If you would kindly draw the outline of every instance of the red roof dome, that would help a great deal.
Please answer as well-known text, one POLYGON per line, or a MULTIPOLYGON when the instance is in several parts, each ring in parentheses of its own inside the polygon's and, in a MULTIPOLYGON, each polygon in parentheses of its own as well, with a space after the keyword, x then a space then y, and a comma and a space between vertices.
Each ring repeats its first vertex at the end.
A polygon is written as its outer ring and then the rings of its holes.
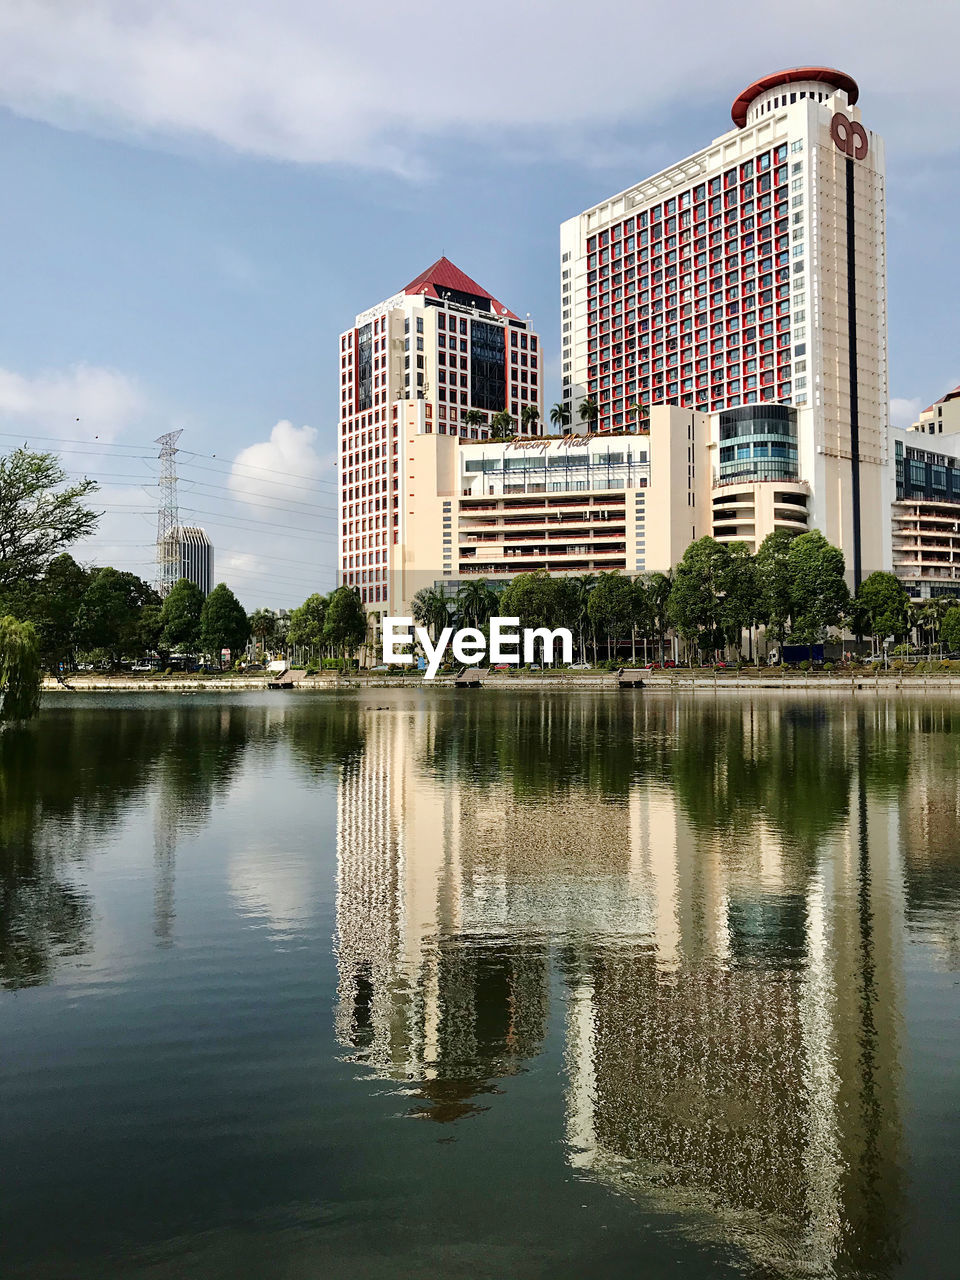
POLYGON ((844 72, 829 67, 807 66, 788 69, 758 79, 744 90, 734 102, 731 111, 733 121, 740 129, 745 126, 749 107, 760 95, 778 86, 803 82, 814 82, 827 84, 833 88, 845 90, 851 105, 857 102, 860 91, 855 80, 844 72))

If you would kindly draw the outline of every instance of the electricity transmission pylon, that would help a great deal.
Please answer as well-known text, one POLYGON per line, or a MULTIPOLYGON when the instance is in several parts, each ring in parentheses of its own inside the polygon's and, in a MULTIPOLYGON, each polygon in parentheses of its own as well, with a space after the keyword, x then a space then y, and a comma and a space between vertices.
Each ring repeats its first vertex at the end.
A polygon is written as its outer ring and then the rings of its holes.
POLYGON ((176 465, 177 441, 182 433, 181 429, 160 436, 155 442, 161 446, 159 457, 160 465, 159 486, 160 502, 158 512, 157 541, 157 589, 162 598, 166 596, 180 575, 180 564, 178 540, 179 518, 177 496, 177 480, 176 465))

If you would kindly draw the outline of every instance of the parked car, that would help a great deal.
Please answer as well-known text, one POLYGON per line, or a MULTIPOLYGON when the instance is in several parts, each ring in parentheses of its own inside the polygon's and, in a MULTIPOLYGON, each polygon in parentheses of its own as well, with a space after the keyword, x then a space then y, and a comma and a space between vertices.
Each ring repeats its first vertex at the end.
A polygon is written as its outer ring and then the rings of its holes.
POLYGON ((659 662, 651 662, 644 665, 639 668, 641 671, 650 672, 661 669, 659 662))
POLYGON ((534 672, 538 672, 542 670, 542 666, 539 664, 529 664, 527 670, 534 672))
POLYGON ((150 663, 144 662, 133 663, 130 669, 132 673, 149 673, 153 671, 153 667, 150 663))
POLYGON ((372 673, 384 673, 390 671, 391 667, 387 664, 380 664, 370 669, 372 673))
POLYGON ((663 669, 675 669, 677 665, 676 661, 672 659, 665 659, 663 663, 663 669))
POLYGON ((573 671, 579 671, 592 670, 592 664, 585 662, 570 663, 567 669, 573 671))

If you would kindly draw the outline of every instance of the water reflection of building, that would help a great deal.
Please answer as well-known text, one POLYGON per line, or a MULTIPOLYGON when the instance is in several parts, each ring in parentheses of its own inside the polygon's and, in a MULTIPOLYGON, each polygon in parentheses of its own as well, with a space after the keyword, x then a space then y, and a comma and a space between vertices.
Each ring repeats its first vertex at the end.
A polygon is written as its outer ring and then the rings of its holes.
POLYGON ((371 713, 366 753, 343 771, 340 786, 338 915, 341 983, 338 1024, 341 1041, 379 1074, 411 1081, 434 1114, 461 1115, 470 1098, 538 1052, 546 1021, 548 953, 552 948, 567 986, 566 1138, 569 1162, 580 1172, 672 1213, 709 1239, 733 1244, 776 1272, 826 1273, 845 1259, 883 1268, 896 1255, 900 1198, 898 1044, 903 899, 897 790, 869 771, 894 767, 876 746, 890 727, 838 707, 827 735, 822 711, 787 701, 718 708, 640 700, 610 704, 598 714, 596 701, 530 700, 509 717, 500 738, 481 704, 371 713))
POLYGON ((415 770, 413 754, 429 745, 432 716, 423 709, 401 718, 371 711, 364 752, 343 766, 339 788, 337 921, 340 980, 337 1021, 339 1040, 375 1071, 394 1078, 417 1080, 420 1101, 413 1110, 439 1120, 452 1119, 476 1108, 473 1099, 538 1051, 546 1015, 547 960, 543 947, 514 946, 503 934, 492 938, 463 920, 463 885, 459 866, 461 821, 458 790, 432 785, 415 770))

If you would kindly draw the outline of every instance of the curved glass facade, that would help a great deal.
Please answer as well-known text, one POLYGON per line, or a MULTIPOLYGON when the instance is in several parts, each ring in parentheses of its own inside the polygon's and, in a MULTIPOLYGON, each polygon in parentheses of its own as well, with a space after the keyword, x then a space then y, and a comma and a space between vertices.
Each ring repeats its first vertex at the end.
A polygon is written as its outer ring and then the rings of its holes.
POLYGON ((786 405, 758 404, 741 406, 721 412, 719 416, 720 445, 719 452, 719 468, 714 481, 719 484, 748 480, 793 480, 798 478, 797 411, 786 405))

